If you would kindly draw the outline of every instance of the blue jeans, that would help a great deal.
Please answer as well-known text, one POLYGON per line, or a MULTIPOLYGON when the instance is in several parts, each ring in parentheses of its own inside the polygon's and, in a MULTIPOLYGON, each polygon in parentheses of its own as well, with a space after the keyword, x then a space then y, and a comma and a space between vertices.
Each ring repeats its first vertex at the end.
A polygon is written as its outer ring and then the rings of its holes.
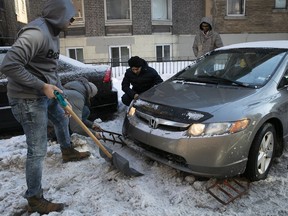
POLYGON ((54 125, 56 136, 61 148, 67 148, 71 147, 69 131, 68 126, 69 120, 64 111, 55 99, 49 99, 45 97, 34 99, 29 99, 9 98, 9 102, 11 106, 12 112, 17 121, 21 124, 26 136, 27 147, 26 176, 27 190, 25 194, 26 198, 34 196, 41 197, 43 192, 41 183, 42 179, 42 173, 44 157, 46 156, 47 148, 47 129, 48 117, 54 125))
POLYGON ((82 115, 82 119, 83 121, 88 119, 90 115, 90 110, 88 106, 86 104, 84 107, 83 105, 82 115))

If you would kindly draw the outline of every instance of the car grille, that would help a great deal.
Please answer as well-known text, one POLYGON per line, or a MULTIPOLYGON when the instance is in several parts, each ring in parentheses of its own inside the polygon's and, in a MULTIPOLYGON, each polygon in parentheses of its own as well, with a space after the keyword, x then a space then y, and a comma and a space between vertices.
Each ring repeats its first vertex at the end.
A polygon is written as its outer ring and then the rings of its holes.
POLYGON ((139 111, 136 111, 136 116, 146 124, 150 126, 149 127, 156 129, 157 128, 164 130, 171 131, 182 131, 187 130, 190 124, 182 123, 177 122, 164 119, 160 118, 154 118, 153 116, 143 113, 139 111))
POLYGON ((157 155, 158 155, 163 158, 180 165, 180 166, 187 167, 188 167, 187 162, 184 158, 178 155, 174 154, 158 149, 151 146, 146 145, 143 143, 139 141, 135 141, 134 143, 144 149, 157 155))

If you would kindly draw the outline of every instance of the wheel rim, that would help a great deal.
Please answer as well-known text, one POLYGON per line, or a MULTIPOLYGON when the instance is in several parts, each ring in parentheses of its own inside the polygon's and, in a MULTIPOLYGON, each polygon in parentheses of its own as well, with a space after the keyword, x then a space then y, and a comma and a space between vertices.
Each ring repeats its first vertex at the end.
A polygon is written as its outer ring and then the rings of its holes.
POLYGON ((271 162, 272 156, 273 155, 274 141, 273 133, 269 131, 264 135, 259 149, 257 166, 258 170, 258 171, 260 174, 264 174, 268 168, 271 162))

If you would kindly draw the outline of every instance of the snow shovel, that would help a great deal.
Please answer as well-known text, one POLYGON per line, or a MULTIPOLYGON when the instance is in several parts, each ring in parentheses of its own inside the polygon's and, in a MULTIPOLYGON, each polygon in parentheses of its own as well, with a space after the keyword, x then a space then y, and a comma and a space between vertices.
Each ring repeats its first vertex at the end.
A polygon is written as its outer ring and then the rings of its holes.
POLYGON ((55 90, 54 94, 57 100, 63 108, 63 109, 69 113, 72 117, 83 129, 92 139, 96 144, 99 148, 99 152, 102 157, 106 160, 111 162, 117 169, 125 175, 130 176, 142 176, 143 174, 137 171, 129 166, 129 161, 127 160, 117 153, 109 149, 105 147, 101 143, 80 119, 68 105, 68 104, 63 97, 59 92, 55 90))

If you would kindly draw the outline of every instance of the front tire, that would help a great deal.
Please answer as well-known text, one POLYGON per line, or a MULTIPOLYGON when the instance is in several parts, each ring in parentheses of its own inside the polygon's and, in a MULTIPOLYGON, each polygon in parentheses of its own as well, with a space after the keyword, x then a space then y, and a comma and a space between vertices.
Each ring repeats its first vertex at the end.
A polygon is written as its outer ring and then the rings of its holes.
POLYGON ((260 129, 257 133, 253 141, 252 145, 250 149, 248 160, 245 173, 247 178, 251 180, 252 181, 257 181, 261 180, 266 179, 267 176, 271 167, 273 159, 275 154, 276 144, 276 133, 275 129, 273 125, 269 123, 265 123, 260 129))

